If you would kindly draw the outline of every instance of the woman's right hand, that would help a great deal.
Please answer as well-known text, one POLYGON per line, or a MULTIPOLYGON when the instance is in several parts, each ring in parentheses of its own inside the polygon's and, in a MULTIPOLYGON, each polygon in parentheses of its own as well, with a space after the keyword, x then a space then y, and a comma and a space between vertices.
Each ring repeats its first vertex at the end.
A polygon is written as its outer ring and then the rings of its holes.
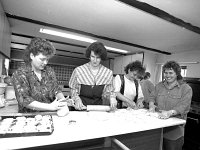
POLYGON ((155 103, 149 103, 149 111, 151 112, 155 112, 157 106, 155 105, 153 104, 155 103))
POLYGON ((76 110, 83 110, 88 108, 84 105, 83 104, 81 99, 79 98, 81 97, 76 97, 75 104, 75 106, 74 106, 76 110))
POLYGON ((58 101, 57 97, 50 105, 51 109, 54 110, 58 110, 62 108, 67 105, 67 102, 58 101))
POLYGON ((137 109, 136 103, 133 101, 129 100, 128 103, 128 107, 132 108, 133 109, 137 109))

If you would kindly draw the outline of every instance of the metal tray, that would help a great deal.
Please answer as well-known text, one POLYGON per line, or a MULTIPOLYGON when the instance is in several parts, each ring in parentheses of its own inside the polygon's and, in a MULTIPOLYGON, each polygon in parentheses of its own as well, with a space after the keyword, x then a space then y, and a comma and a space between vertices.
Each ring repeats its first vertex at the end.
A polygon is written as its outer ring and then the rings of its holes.
POLYGON ((16 137, 33 136, 49 135, 53 133, 54 129, 53 120, 51 115, 31 115, 26 116, 26 115, 24 116, 1 116, 0 125, 0 138, 16 137))

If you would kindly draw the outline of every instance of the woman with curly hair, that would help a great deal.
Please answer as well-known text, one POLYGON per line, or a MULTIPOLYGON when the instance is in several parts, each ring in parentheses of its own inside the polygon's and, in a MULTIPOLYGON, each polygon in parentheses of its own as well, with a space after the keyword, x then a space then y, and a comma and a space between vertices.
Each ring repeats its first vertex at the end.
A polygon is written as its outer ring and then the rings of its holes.
POLYGON ((149 103, 148 99, 151 93, 154 89, 155 87, 154 85, 149 79, 151 75, 149 72, 145 72, 144 76, 142 77, 141 78, 140 83, 144 97, 144 108, 149 108, 149 103))
MULTIPOLYGON (((149 100, 149 110, 154 112, 156 109, 160 112, 159 117, 159 118, 163 119, 167 119, 171 117, 177 117, 186 120, 190 107, 192 95, 192 91, 191 87, 187 84, 183 82, 181 74, 181 68, 179 64, 174 61, 170 61, 165 64, 164 63, 163 70, 164 80, 156 85, 155 89, 151 94, 149 100)), ((166 150, 182 150, 182 148, 184 141, 184 125, 180 125, 176 126, 164 128, 163 139, 163 149, 166 150)))
POLYGON ((25 65, 17 69, 13 74, 13 81, 16 97, 18 101, 18 109, 20 113, 28 112, 43 111, 54 111, 61 110, 61 108, 65 108, 67 113, 69 110, 65 103, 60 101, 65 99, 60 87, 58 85, 55 74, 52 68, 48 67, 47 64, 50 58, 54 55, 56 51, 53 45, 47 40, 40 38, 33 38, 30 43, 27 47, 24 53, 24 59, 25 65))
POLYGON ((106 59, 107 55, 107 51, 103 44, 99 42, 93 42, 86 50, 86 56, 90 61, 87 63, 76 68, 73 72, 69 82, 69 86, 71 90, 71 94, 72 98, 75 102, 75 109, 77 110, 81 110, 86 109, 87 104, 88 105, 102 105, 103 103, 103 98, 107 97, 109 100, 111 108, 115 108, 115 107, 117 103, 116 102, 115 95, 113 91, 113 86, 112 82, 113 78, 113 74, 111 70, 102 65, 101 66, 101 61, 106 59))
POLYGON ((142 91, 140 84, 138 83, 138 79, 144 74, 145 70, 145 69, 140 61, 135 61, 130 63, 125 67, 124 72, 125 70, 125 75, 117 75, 115 78, 114 82, 116 95, 118 102, 118 108, 129 108, 133 109, 142 108, 143 106, 144 97, 142 91))

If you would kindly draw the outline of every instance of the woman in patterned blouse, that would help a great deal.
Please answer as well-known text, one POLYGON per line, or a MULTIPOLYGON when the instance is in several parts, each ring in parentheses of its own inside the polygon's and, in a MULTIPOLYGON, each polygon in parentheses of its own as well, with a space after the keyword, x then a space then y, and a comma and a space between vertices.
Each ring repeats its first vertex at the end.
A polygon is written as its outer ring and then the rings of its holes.
POLYGON ((44 39, 38 38, 33 38, 30 43, 27 47, 25 51, 24 56, 25 65, 17 69, 13 74, 13 81, 16 97, 18 101, 18 106, 19 112, 23 112, 46 111, 54 111, 61 110, 61 108, 65 108, 69 112, 67 105, 66 107, 66 102, 62 102, 65 98, 62 92, 60 87, 58 85, 55 74, 52 68, 46 66, 50 58, 54 55, 56 51, 52 44, 48 41, 44 39))
POLYGON ((111 108, 115 108, 117 103, 115 96, 112 82, 113 78, 113 74, 111 70, 107 68, 100 64, 101 60, 105 60, 107 56, 107 52, 106 49, 102 43, 98 42, 94 42, 87 48, 86 53, 86 57, 90 59, 91 60, 87 63, 76 68, 75 69, 72 74, 71 78, 69 82, 69 86, 71 90, 71 96, 75 103, 75 109, 80 110, 86 109, 87 104, 88 105, 102 105, 104 101, 101 99, 106 97, 110 100, 110 104, 111 108))

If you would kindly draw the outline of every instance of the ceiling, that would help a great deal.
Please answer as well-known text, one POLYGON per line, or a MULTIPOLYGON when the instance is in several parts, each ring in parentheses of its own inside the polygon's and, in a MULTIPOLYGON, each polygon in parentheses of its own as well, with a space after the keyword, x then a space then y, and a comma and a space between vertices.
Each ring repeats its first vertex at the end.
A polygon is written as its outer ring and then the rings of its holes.
MULTIPOLYGON (((107 46, 125 50, 130 54, 144 52, 160 53, 169 55, 175 53, 196 50, 200 50, 200 10, 199 8, 200 4, 199 0, 133 0, 53 0, 0 0, 4 10, 9 20, 11 27, 12 34, 11 45, 12 51, 23 50, 30 41, 30 38, 37 36, 48 39, 53 43, 57 50, 57 55, 83 59, 86 48, 90 43, 44 34, 39 32, 40 28, 54 29, 58 31, 70 32, 94 39, 104 43, 107 46)), ((124 54, 118 52, 108 51, 108 57, 112 58, 124 54)))

